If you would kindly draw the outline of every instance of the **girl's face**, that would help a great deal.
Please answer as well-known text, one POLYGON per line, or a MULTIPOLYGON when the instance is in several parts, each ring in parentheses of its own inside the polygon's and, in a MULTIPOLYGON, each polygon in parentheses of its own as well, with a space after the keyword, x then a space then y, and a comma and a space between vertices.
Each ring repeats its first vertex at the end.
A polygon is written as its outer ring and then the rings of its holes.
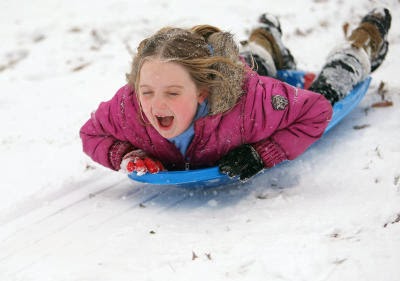
POLYGON ((207 90, 202 90, 198 89, 185 68, 177 63, 171 62, 167 62, 155 59, 145 61, 140 71, 140 77, 138 90, 139 99, 144 114, 157 131, 165 138, 171 138, 177 136, 182 133, 189 127, 193 120, 196 113, 198 104, 203 102, 207 95, 207 90))

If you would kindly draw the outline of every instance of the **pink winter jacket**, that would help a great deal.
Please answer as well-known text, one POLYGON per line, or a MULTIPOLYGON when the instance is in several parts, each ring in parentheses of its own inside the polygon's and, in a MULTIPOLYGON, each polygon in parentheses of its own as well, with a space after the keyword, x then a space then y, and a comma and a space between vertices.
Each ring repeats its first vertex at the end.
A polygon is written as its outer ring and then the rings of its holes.
POLYGON ((331 118, 332 108, 330 104, 322 95, 309 91, 297 88, 269 77, 261 76, 250 70, 246 77, 243 88, 245 93, 231 110, 222 114, 211 115, 198 119, 194 125, 195 134, 191 143, 187 150, 186 155, 182 155, 175 145, 163 137, 149 124, 142 120, 136 95, 132 87, 127 85, 122 87, 110 101, 102 102, 81 129, 80 134, 83 144, 83 150, 95 161, 114 170, 118 170, 123 156, 128 152, 136 148, 142 149, 155 158, 160 160, 168 170, 177 170, 184 169, 189 164, 191 169, 213 166, 217 164, 219 159, 233 149, 243 144, 252 144, 263 160, 265 167, 271 167, 285 160, 292 160, 301 154, 313 143, 321 137, 331 118))

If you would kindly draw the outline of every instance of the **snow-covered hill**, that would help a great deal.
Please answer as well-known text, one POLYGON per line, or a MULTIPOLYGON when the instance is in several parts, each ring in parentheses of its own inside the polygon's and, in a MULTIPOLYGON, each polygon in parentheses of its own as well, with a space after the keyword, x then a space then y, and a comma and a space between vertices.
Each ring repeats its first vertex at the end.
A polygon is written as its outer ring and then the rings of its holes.
POLYGON ((17 0, 0 2, 0 175, 0 280, 44 281, 137 280, 341 280, 372 280, 397 281, 400 277, 400 84, 398 77, 400 62, 400 4, 398 0, 376 1, 359 0, 237 1, 136 1, 17 0), (260 13, 267 11, 280 17, 286 44, 297 59, 299 68, 318 71, 329 50, 343 38, 342 24, 347 21, 353 28, 362 16, 374 6, 389 6, 393 17, 389 38, 390 50, 386 60, 373 77, 370 89, 361 104, 341 123, 296 160, 276 167, 245 184, 209 189, 185 189, 151 186, 130 182, 125 176, 105 169, 94 163, 82 153, 78 130, 100 102, 110 98, 125 81, 125 74, 129 69, 132 51, 143 38, 165 25, 189 26, 204 23, 212 24, 235 33, 238 40, 244 39, 260 13), (384 99, 394 102, 391 107, 372 107, 383 98, 378 89, 383 82, 384 99))

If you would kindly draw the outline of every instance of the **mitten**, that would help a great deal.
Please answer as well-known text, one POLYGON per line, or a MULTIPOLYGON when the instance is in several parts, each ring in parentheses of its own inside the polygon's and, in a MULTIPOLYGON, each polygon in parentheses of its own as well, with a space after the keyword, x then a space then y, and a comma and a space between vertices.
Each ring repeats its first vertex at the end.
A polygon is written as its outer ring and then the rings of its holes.
POLYGON ((250 145, 246 144, 232 150, 228 154, 221 158, 218 164, 220 172, 226 174, 230 177, 240 176, 239 177, 241 181, 245 181, 260 172, 264 167, 263 161, 255 149, 250 145))
POLYGON ((164 168, 162 164, 159 160, 153 159, 146 154, 143 150, 137 149, 126 154, 123 158, 121 164, 121 171, 127 173, 136 172, 139 176, 149 172, 153 174, 158 172, 164 170, 164 168))

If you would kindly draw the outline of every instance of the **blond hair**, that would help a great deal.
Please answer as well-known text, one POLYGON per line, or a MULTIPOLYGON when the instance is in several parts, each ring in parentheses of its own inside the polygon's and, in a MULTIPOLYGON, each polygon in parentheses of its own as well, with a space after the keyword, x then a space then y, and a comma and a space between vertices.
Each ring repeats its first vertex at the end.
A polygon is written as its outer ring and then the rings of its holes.
POLYGON ((139 45, 137 49, 137 53, 133 59, 131 71, 127 76, 128 84, 135 88, 136 92, 138 92, 137 86, 140 79, 140 70, 144 62, 149 58, 157 58, 163 60, 180 64, 188 71, 191 77, 198 88, 207 88, 209 92, 209 114, 215 114, 222 113, 232 108, 242 94, 242 86, 244 75, 244 63, 240 60, 238 46, 234 41, 232 33, 224 32, 213 26, 207 25, 194 26, 190 29, 186 29, 167 27, 160 30, 150 37, 143 40, 139 45))

